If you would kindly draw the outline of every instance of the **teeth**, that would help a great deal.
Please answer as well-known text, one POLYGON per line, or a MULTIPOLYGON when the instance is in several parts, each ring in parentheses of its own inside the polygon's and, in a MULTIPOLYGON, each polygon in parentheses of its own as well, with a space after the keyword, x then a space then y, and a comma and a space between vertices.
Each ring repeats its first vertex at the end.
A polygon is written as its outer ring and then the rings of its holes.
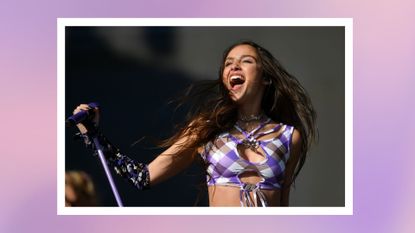
POLYGON ((241 76, 232 76, 230 79, 232 80, 241 79, 242 79, 241 76))
POLYGON ((231 87, 235 87, 234 86, 239 84, 243 84, 245 80, 240 76, 238 75, 233 75, 235 76, 231 76, 230 79, 230 83, 231 87))

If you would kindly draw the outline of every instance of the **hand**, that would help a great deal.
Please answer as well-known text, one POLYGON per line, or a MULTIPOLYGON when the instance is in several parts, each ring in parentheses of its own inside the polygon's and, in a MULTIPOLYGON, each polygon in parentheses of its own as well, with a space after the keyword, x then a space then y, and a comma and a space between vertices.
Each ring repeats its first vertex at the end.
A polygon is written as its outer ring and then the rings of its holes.
MULTIPOLYGON (((80 104, 73 112, 74 115, 80 112, 81 111, 87 111, 91 109, 91 107, 87 104, 80 104)), ((92 111, 94 111, 94 118, 92 119, 91 120, 92 123, 97 126, 99 125, 99 108, 96 108, 92 111)), ((86 126, 84 124, 80 123, 76 125, 77 126, 81 133, 84 134, 88 132, 88 130, 86 126)))

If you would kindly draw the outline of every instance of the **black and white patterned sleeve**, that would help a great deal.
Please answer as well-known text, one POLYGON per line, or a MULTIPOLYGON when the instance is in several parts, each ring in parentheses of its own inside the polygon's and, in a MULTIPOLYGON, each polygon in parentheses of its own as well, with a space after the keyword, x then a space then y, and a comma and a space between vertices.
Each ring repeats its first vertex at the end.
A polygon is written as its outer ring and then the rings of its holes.
MULTIPOLYGON (((103 149, 103 152, 106 158, 107 164, 114 169, 116 173, 124 178, 133 185, 140 190, 145 190, 150 188, 150 177, 147 164, 146 164, 135 161, 127 156, 120 153, 119 149, 112 144, 101 132, 97 133, 99 141, 103 149)), ((99 155, 92 140, 90 135, 86 134, 77 133, 75 137, 83 140, 86 146, 94 151, 94 155, 99 155)))

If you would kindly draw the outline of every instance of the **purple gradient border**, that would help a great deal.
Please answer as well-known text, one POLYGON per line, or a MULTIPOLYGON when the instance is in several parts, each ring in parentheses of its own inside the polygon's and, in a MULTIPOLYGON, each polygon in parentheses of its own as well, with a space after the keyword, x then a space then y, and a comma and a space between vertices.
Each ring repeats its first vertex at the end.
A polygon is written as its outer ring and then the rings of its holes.
POLYGON ((47 231, 64 233, 83 232, 95 232, 106 233, 114 230, 152 232, 195 232, 206 233, 218 229, 223 232, 243 232, 262 231, 267 232, 314 233, 342 232, 412 233, 415 228, 414 220, 415 202, 415 168, 414 125, 415 111, 413 107, 414 91, 415 30, 413 26, 415 2, 407 0, 387 1, 331 1, 325 0, 303 1, 286 1, 262 0, 255 2, 243 0, 233 1, 221 1, 217 0, 201 1, 180 0, 174 1, 106 1, 52 1, 48 0, 34 1, 17 1, 5 0, 0 3, 0 18, 2 23, 0 50, 0 82, 2 115, 1 128, 2 167, 0 179, 2 183, 0 221, 0 232, 41 232, 47 231), (353 95, 354 111, 354 216, 147 216, 56 216, 56 168, 57 158, 56 117, 57 107, 56 78, 56 19, 60 17, 288 17, 350 17, 354 19, 354 91, 353 95))

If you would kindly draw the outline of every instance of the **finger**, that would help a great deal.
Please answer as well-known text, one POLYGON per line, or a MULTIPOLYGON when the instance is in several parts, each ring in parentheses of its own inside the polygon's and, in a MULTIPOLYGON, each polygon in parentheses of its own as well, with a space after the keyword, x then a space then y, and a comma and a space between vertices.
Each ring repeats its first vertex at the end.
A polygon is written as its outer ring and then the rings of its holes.
POLYGON ((89 105, 87 104, 82 104, 78 106, 83 110, 87 110, 91 109, 89 105))
POLYGON ((86 111, 90 109, 90 107, 86 104, 82 104, 78 106, 77 106, 75 110, 74 109, 73 114, 75 114, 81 111, 86 111))

